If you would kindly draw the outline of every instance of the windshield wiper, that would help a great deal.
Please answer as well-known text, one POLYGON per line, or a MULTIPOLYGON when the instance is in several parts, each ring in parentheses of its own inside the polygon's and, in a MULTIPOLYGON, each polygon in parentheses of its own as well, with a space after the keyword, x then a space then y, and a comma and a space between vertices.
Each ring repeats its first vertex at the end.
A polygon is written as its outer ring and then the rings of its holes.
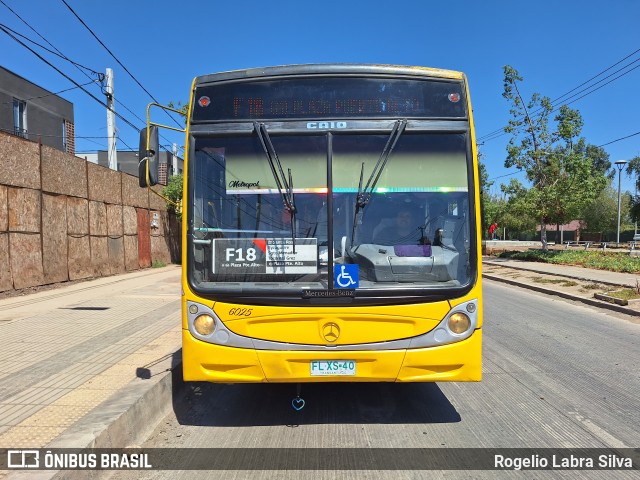
POLYGON ((291 220, 291 233, 293 245, 293 253, 296 253, 295 236, 295 223, 297 210, 295 206, 293 190, 293 185, 291 169, 288 169, 288 182, 281 164, 266 128, 265 124, 254 122, 254 128, 258 136, 268 161, 273 177, 286 209, 289 213, 291 220))
POLYGON ((366 184, 363 190, 362 186, 364 170, 364 162, 362 163, 358 190, 356 201, 354 217, 352 229, 351 244, 353 244, 357 224, 361 223, 362 211, 369 202, 382 172, 383 172, 389 157, 395 148, 396 144, 406 127, 407 123, 407 119, 402 119, 396 121, 385 146, 366 184))

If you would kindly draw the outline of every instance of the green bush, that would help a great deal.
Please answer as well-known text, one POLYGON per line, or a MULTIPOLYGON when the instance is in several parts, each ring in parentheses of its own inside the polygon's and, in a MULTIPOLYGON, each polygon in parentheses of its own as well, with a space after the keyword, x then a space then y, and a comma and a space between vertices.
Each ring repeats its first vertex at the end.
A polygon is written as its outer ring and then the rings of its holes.
POLYGON ((182 211, 183 181, 183 175, 180 174, 170 177, 168 184, 162 190, 162 195, 171 201, 173 203, 167 202, 167 211, 176 214, 179 220, 181 219, 182 211))

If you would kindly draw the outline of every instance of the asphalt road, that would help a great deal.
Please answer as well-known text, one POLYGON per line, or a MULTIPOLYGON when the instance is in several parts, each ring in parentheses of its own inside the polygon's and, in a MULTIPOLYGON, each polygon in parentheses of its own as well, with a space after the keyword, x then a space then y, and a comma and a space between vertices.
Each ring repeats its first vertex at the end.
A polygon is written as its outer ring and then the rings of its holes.
MULTIPOLYGON (((499 448, 630 448, 640 446, 640 326, 623 316, 485 280, 484 377, 481 383, 400 384, 304 384, 301 393, 307 404, 301 412, 294 412, 290 403, 295 394, 295 385, 238 385, 190 384, 174 402, 174 411, 162 421, 143 447, 284 448, 419 448, 468 447, 499 448)), ((141 478, 336 478, 541 478, 638 478, 638 471, 589 471, 581 470, 518 472, 494 471, 276 471, 226 471, 213 472, 191 471, 163 471, 119 473, 112 477, 118 479, 141 478)))

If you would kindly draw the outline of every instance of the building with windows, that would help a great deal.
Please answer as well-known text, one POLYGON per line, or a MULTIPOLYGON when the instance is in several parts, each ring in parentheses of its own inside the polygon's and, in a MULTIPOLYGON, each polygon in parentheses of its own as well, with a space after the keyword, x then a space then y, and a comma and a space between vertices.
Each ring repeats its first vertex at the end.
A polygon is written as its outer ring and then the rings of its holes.
POLYGON ((40 140, 44 144, 71 154, 75 154, 75 136, 73 104, 57 95, 0 66, 0 130, 34 141, 40 140))
MULTIPOLYGON (((117 154, 118 170, 134 176, 138 175, 138 151, 117 150, 117 154)), ((159 169, 158 176, 159 184, 166 185, 169 179, 173 174, 173 155, 169 152, 160 150, 158 158, 158 165, 159 169)), ((100 150, 94 153, 76 153, 77 156, 91 162, 107 167, 109 166, 108 159, 108 152, 105 150, 100 150)), ((176 156, 176 175, 183 174, 184 162, 182 158, 176 156)))

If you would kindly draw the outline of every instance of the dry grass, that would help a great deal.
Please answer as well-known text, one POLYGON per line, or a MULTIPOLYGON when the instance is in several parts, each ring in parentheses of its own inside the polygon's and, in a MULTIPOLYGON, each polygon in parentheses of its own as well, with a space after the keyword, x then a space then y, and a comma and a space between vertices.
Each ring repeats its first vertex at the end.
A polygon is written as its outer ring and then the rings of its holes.
POLYGON ((576 282, 571 280, 558 279, 554 279, 539 277, 534 277, 530 278, 536 283, 547 284, 556 284, 561 286, 570 287, 580 285, 576 282))

